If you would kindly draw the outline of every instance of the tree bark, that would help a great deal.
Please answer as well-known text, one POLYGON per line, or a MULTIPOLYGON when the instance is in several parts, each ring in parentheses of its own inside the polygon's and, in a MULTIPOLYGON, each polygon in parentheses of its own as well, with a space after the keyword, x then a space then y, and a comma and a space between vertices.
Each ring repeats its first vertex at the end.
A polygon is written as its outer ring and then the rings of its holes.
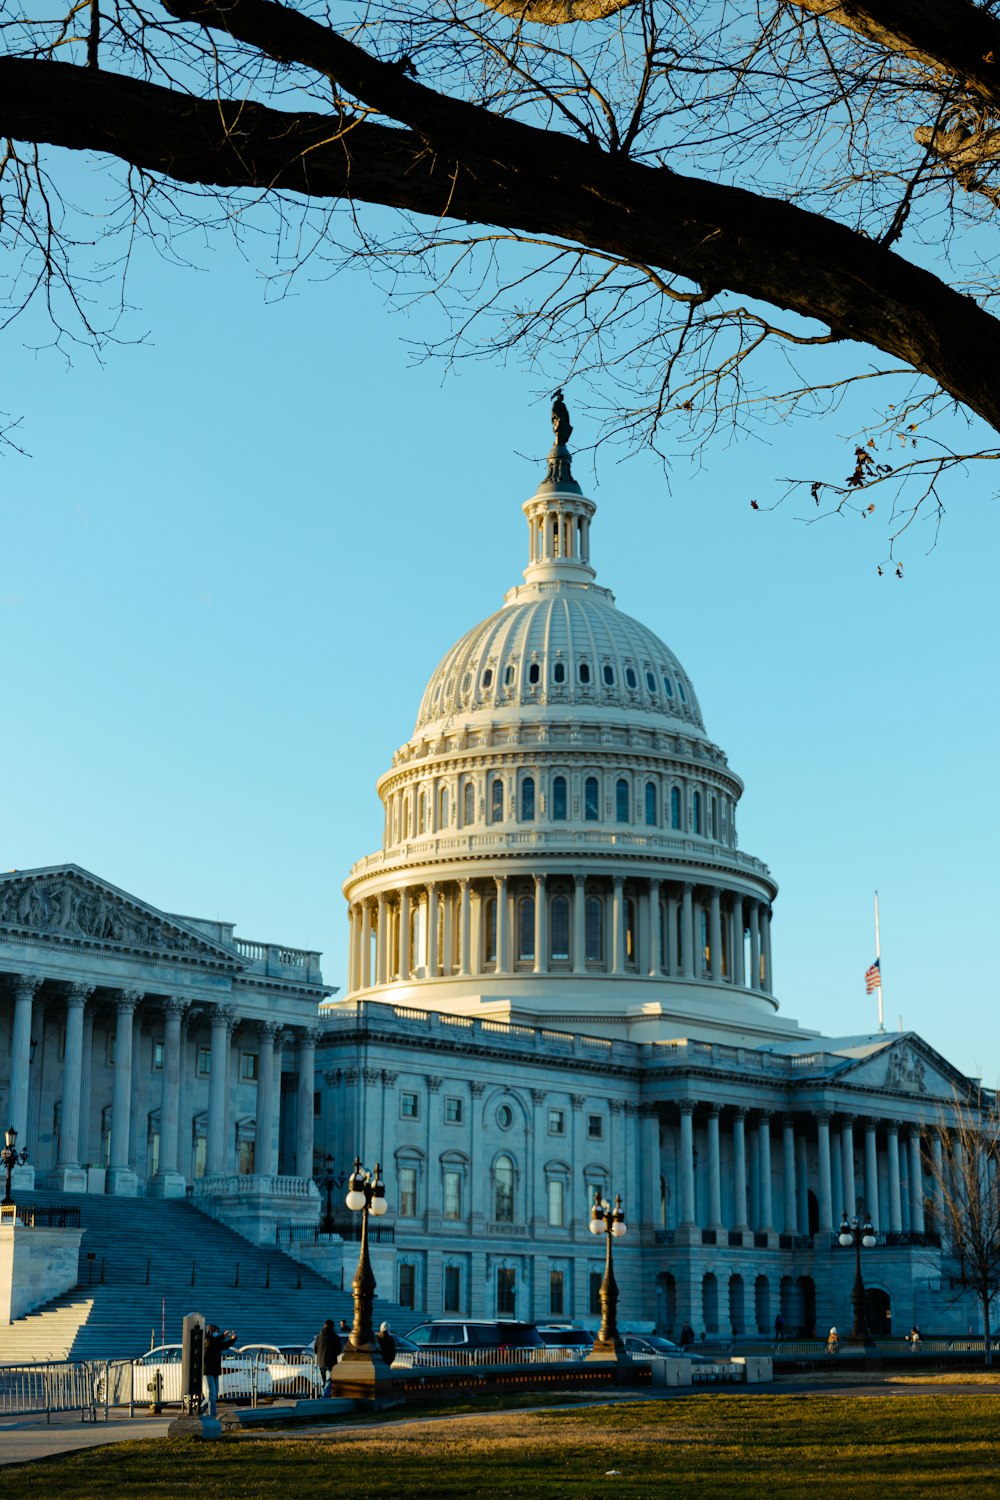
POLYGON ((837 336, 869 344, 921 371, 1000 431, 1000 322, 934 276, 845 226, 772 198, 620 159, 554 131, 538 129, 436 93, 410 80, 336 38, 346 88, 411 126, 399 128, 366 121, 345 126, 332 116, 304 112, 293 115, 250 102, 203 100, 123 75, 46 61, 0 58, 0 134, 14 138, 106 153, 146 170, 207 187, 288 190, 318 199, 380 203, 430 216, 567 242, 820 320, 837 336))

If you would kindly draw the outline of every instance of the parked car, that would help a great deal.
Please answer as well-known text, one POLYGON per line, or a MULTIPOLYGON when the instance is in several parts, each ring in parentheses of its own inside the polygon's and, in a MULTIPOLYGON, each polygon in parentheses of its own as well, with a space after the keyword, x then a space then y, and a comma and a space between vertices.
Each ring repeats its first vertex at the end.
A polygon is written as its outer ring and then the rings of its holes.
POLYGON ((716 1362, 700 1354, 689 1354, 674 1342, 664 1337, 653 1334, 626 1334, 624 1338, 625 1351, 634 1359, 643 1360, 650 1360, 654 1358, 689 1358, 695 1363, 707 1364, 716 1362))
MULTIPOLYGON (((169 1344, 155 1347, 133 1361, 133 1398, 137 1403, 153 1399, 157 1373, 162 1377, 162 1388, 159 1399, 164 1403, 177 1404, 182 1400, 182 1365, 183 1345, 169 1344)), ((238 1400, 251 1398, 253 1389, 253 1361, 237 1350, 231 1349, 223 1352, 219 1392, 220 1399, 238 1400)))
POLYGON ((541 1336, 533 1325, 512 1320, 481 1320, 456 1318, 431 1320, 408 1330, 407 1338, 421 1349, 462 1351, 536 1349, 545 1347, 541 1336))
POLYGON ((393 1334, 396 1350, 392 1365, 393 1368, 411 1368, 415 1365, 420 1363, 420 1345, 407 1336, 393 1334))
POLYGON ((554 1350, 561 1351, 566 1359, 582 1360, 591 1351, 594 1341, 594 1335, 570 1324, 551 1324, 547 1325, 536 1325, 537 1331, 544 1344, 554 1350))
POLYGON ((256 1371, 257 1395, 307 1395, 318 1394, 322 1383, 312 1350, 301 1346, 276 1346, 265 1344, 248 1344, 233 1352, 250 1359, 256 1371))

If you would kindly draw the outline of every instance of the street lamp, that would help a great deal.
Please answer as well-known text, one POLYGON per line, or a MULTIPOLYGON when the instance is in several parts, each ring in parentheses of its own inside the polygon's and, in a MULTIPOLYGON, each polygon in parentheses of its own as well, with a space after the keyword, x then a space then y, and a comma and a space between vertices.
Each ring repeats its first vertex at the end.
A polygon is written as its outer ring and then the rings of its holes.
POLYGON ((839 1231, 839 1244, 845 1248, 855 1247, 856 1263, 855 1276, 852 1292, 852 1300, 854 1319, 850 1337, 852 1341, 867 1341, 870 1336, 867 1321, 865 1304, 866 1296, 861 1270, 861 1248, 869 1249, 875 1246, 876 1240, 870 1216, 866 1211, 863 1224, 858 1217, 848 1218, 845 1209, 839 1231))
POLYGON ((29 1158, 27 1148, 23 1148, 19 1153, 16 1148, 17 1131, 13 1126, 9 1126, 5 1133, 5 1145, 0 1155, 6 1174, 5 1191, 1 1206, 6 1207, 13 1205, 11 1194, 11 1181, 14 1168, 25 1164, 29 1158))
POLYGON ((346 1180, 345 1174, 333 1174, 334 1157, 327 1152, 324 1160, 325 1170, 325 1176, 322 1182, 326 1195, 325 1213, 318 1227, 318 1233, 326 1235, 336 1234, 337 1230, 333 1214, 332 1195, 334 1188, 340 1189, 346 1180))
POLYGON ((616 1195, 614 1208, 596 1189, 589 1223, 590 1233, 606 1235, 606 1257, 605 1270, 600 1289, 601 1323, 591 1351, 587 1356, 588 1360, 621 1360, 627 1358, 617 1324, 618 1289, 613 1270, 612 1241, 626 1234, 626 1223, 620 1195, 616 1195))
POLYGON ((388 1208, 379 1162, 375 1164, 374 1172, 368 1172, 356 1156, 345 1204, 353 1212, 361 1212, 361 1239, 358 1265, 352 1281, 354 1308, 354 1324, 343 1351, 341 1364, 366 1367, 351 1370, 352 1377, 366 1375, 368 1380, 376 1381, 389 1375, 373 1332, 373 1300, 376 1283, 369 1256, 368 1243, 368 1215, 382 1216, 388 1208))

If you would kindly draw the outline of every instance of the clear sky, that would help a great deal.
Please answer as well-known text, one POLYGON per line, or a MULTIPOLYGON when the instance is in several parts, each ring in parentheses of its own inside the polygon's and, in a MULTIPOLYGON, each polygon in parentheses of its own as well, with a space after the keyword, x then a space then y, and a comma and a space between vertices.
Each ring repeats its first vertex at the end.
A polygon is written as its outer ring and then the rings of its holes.
MULTIPOLYGON (((392 315, 361 271, 329 280, 299 280, 283 301, 269 301, 254 261, 218 244, 191 270, 139 253, 124 330, 148 339, 64 360, 37 319, 5 332, 1 408, 22 419, 16 436, 29 455, 0 454, 0 626, 3 643, 1 866, 26 868, 73 861, 165 910, 235 921, 240 936, 323 950, 327 981, 344 986, 347 922, 340 885, 352 861, 380 846, 382 819, 373 783, 411 732, 424 684, 450 643, 497 607, 527 560, 521 501, 534 491, 551 438, 548 393, 563 371, 527 372, 515 363, 415 364, 407 343, 445 331, 429 302, 392 315)), ((996 1083, 1000 1065, 997 1007, 997 799, 990 777, 997 744, 996 569, 1000 522, 987 470, 954 487, 937 549, 925 556, 929 533, 907 549, 905 580, 875 574, 886 547, 880 516, 802 525, 793 506, 755 514, 748 501, 774 499, 782 474, 812 472, 819 456, 842 452, 849 421, 834 417, 720 444, 699 467, 677 460, 668 483, 651 459, 583 458, 574 471, 598 506, 592 541, 599 581, 675 650, 697 687, 708 730, 747 784, 737 823, 742 847, 766 860, 780 884, 774 931, 775 984, 784 1012, 833 1035, 875 1030, 878 1015, 862 979, 874 955, 872 892, 880 890, 887 1027, 915 1029, 958 1066, 996 1083)), ((581 449, 593 435, 567 391, 581 449)))

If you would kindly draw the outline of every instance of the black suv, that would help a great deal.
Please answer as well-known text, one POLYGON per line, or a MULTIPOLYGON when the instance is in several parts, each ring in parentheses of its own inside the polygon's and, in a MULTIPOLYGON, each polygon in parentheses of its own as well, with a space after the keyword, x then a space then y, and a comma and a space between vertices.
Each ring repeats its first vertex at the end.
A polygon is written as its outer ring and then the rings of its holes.
POLYGON ((511 1320, 483 1320, 455 1318, 428 1321, 408 1330, 407 1338, 421 1347, 467 1349, 514 1349, 543 1347, 543 1341, 533 1325, 511 1320))

